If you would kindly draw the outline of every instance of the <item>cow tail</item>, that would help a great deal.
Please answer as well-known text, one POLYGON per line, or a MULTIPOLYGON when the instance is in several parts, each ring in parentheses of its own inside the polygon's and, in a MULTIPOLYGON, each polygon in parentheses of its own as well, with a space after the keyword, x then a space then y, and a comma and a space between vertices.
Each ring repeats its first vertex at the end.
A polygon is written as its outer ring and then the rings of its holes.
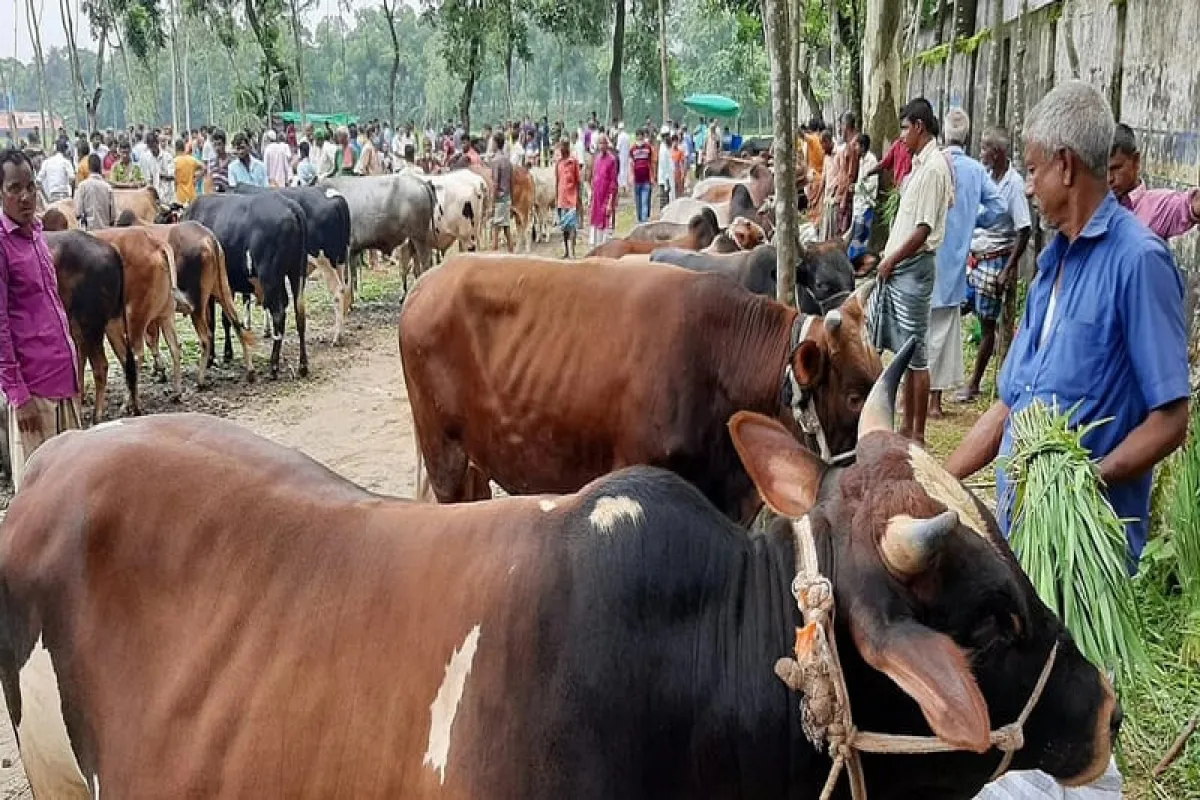
POLYGON ((217 299, 224 315, 233 327, 244 347, 254 348, 256 340, 253 331, 243 326, 235 302, 231 287, 229 282, 224 248, 214 236, 210 241, 215 250, 215 259, 217 266, 217 282, 216 289, 217 299))
POLYGON ((120 271, 119 292, 119 299, 122 315, 122 331, 125 353, 123 362, 127 391, 131 406, 137 396, 137 389, 138 373, 135 355, 132 348, 125 284, 124 269, 120 271))

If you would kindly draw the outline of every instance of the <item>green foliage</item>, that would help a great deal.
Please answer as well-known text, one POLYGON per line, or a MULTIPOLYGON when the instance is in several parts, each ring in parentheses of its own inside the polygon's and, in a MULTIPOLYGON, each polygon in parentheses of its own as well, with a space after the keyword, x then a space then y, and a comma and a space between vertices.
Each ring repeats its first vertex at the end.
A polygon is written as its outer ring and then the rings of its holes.
POLYGON ((1011 544, 1039 596, 1071 632, 1082 653, 1098 667, 1115 670, 1122 683, 1127 685, 1138 671, 1149 665, 1127 568, 1128 556, 1125 527, 1102 492, 1097 470, 1082 439, 1105 420, 1073 428, 1070 419, 1075 409, 1065 412, 1037 401, 1012 415, 1013 451, 1002 463, 1015 488, 1011 544))
POLYGON ((915 64, 924 67, 932 67, 946 62, 949 58, 952 50, 956 53, 968 55, 975 53, 982 44, 992 38, 992 29, 987 28, 970 37, 961 37, 952 43, 945 43, 915 54, 909 59, 905 60, 905 67, 915 64))

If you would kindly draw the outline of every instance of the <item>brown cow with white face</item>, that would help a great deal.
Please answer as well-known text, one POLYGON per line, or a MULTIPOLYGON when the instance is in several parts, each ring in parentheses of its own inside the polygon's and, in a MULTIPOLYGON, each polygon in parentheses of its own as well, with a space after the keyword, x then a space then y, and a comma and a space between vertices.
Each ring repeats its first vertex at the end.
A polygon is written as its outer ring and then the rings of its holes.
POLYGON ((673 473, 642 466, 609 475, 566 497, 514 498, 450 508, 383 498, 363 491, 301 454, 218 419, 196 415, 159 415, 60 435, 37 451, 0 532, 0 680, 35 797, 170 797, 653 800, 664 798, 816 798, 830 770, 830 758, 807 741, 798 720, 801 698, 776 677, 774 664, 794 650, 801 621, 790 588, 797 569, 794 529, 808 525, 836 599, 836 636, 857 725, 870 732, 938 736, 958 752, 919 756, 863 756, 870 800, 946 800, 973 796, 1002 762, 988 732, 1017 719, 1056 643, 1057 657, 1026 724, 1013 769, 1041 768, 1069 785, 1085 784, 1107 766, 1118 714, 1111 691, 1025 580, 987 510, 946 474, 866 413, 855 466, 829 469, 770 419, 742 415, 732 425, 734 439, 765 498, 791 518, 749 537, 673 473))
POLYGON ((745 290, 725 277, 650 264, 636 268, 603 258, 571 263, 536 258, 457 255, 422 280, 410 294, 400 315, 400 347, 416 435, 433 491, 440 502, 460 502, 490 497, 489 478, 512 494, 574 491, 606 472, 633 464, 663 465, 691 481, 732 519, 749 520, 761 504, 735 454, 724 425, 736 410, 754 410, 784 419, 795 428, 797 411, 814 436, 810 446, 833 455, 853 448, 859 408, 880 368, 879 357, 866 340, 861 298, 855 296, 825 317, 808 316, 745 290))

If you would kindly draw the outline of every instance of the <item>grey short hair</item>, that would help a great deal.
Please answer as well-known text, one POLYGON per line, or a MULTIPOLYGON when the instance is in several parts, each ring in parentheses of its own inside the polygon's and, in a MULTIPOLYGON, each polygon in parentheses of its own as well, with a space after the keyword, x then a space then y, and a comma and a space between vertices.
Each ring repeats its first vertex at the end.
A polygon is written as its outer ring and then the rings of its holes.
POLYGON ((952 107, 947 112, 943 124, 944 139, 947 144, 964 145, 968 142, 970 129, 970 119, 968 114, 962 109, 958 107, 952 107))
POLYGON ((1035 107, 1029 115, 1024 135, 1026 142, 1040 147, 1049 154, 1061 149, 1067 149, 1075 153, 1084 165, 1095 177, 1105 178, 1115 129, 1115 121, 1111 108, 1101 92, 1089 84, 1079 80, 1069 80, 1055 87, 1035 107))
POLYGON ((1009 132, 1004 127, 994 127, 987 130, 984 134, 981 141, 982 146, 992 148, 1001 151, 1006 158, 1010 156, 1011 146, 1011 138, 1009 132))

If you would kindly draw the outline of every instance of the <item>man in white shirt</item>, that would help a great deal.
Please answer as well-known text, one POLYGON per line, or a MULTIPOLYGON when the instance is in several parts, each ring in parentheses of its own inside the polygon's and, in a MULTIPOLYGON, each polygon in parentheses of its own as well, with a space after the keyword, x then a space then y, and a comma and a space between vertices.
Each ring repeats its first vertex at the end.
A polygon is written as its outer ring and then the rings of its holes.
POLYGON ((631 153, 631 140, 623 122, 618 122, 618 132, 616 141, 619 167, 618 180, 618 190, 624 192, 632 183, 630 151, 631 153))
POLYGON ((316 142, 319 149, 319 154, 316 158, 318 179, 335 176, 336 172, 337 145, 330 141, 325 130, 317 129, 315 136, 316 142))
POLYGON ((267 143, 264 149, 263 159, 267 172, 270 186, 277 188, 287 187, 290 183, 291 177, 291 149, 285 141, 277 141, 276 131, 268 130, 265 135, 267 143))
MULTIPOLYGON (((143 137, 156 136, 156 133, 144 134, 140 131, 134 133, 134 144, 132 150, 132 156, 133 162, 142 166, 142 159, 148 151, 148 147, 143 137)), ((143 166, 143 175, 147 173, 143 166)))
POLYGON ((908 178, 878 271, 878 287, 871 295, 866 316, 877 349, 898 352, 911 336, 917 342, 907 373, 904 398, 905 413, 900 433, 923 447, 930 389, 930 376, 926 344, 936 271, 936 253, 945 238, 947 217, 954 191, 950 162, 936 145, 940 126, 927 99, 917 97, 901 110, 901 139, 913 156, 913 172, 908 178))
POLYGON ((48 203, 70 198, 72 193, 75 171, 71 162, 67 155, 69 144, 64 140, 59 140, 56 144, 56 152, 44 161, 38 173, 37 180, 48 203))
POLYGON ((665 208, 668 203, 675 198, 675 185, 673 173, 673 162, 671 156, 670 126, 664 124, 661 130, 656 181, 659 187, 660 209, 665 208))
POLYGON ((854 188, 853 209, 853 218, 847 255, 857 272, 865 274, 874 266, 875 259, 866 252, 873 225, 878 189, 878 175, 872 173, 879 161, 870 149, 870 137, 865 134, 858 134, 858 141, 861 155, 858 173, 859 179, 854 188))

